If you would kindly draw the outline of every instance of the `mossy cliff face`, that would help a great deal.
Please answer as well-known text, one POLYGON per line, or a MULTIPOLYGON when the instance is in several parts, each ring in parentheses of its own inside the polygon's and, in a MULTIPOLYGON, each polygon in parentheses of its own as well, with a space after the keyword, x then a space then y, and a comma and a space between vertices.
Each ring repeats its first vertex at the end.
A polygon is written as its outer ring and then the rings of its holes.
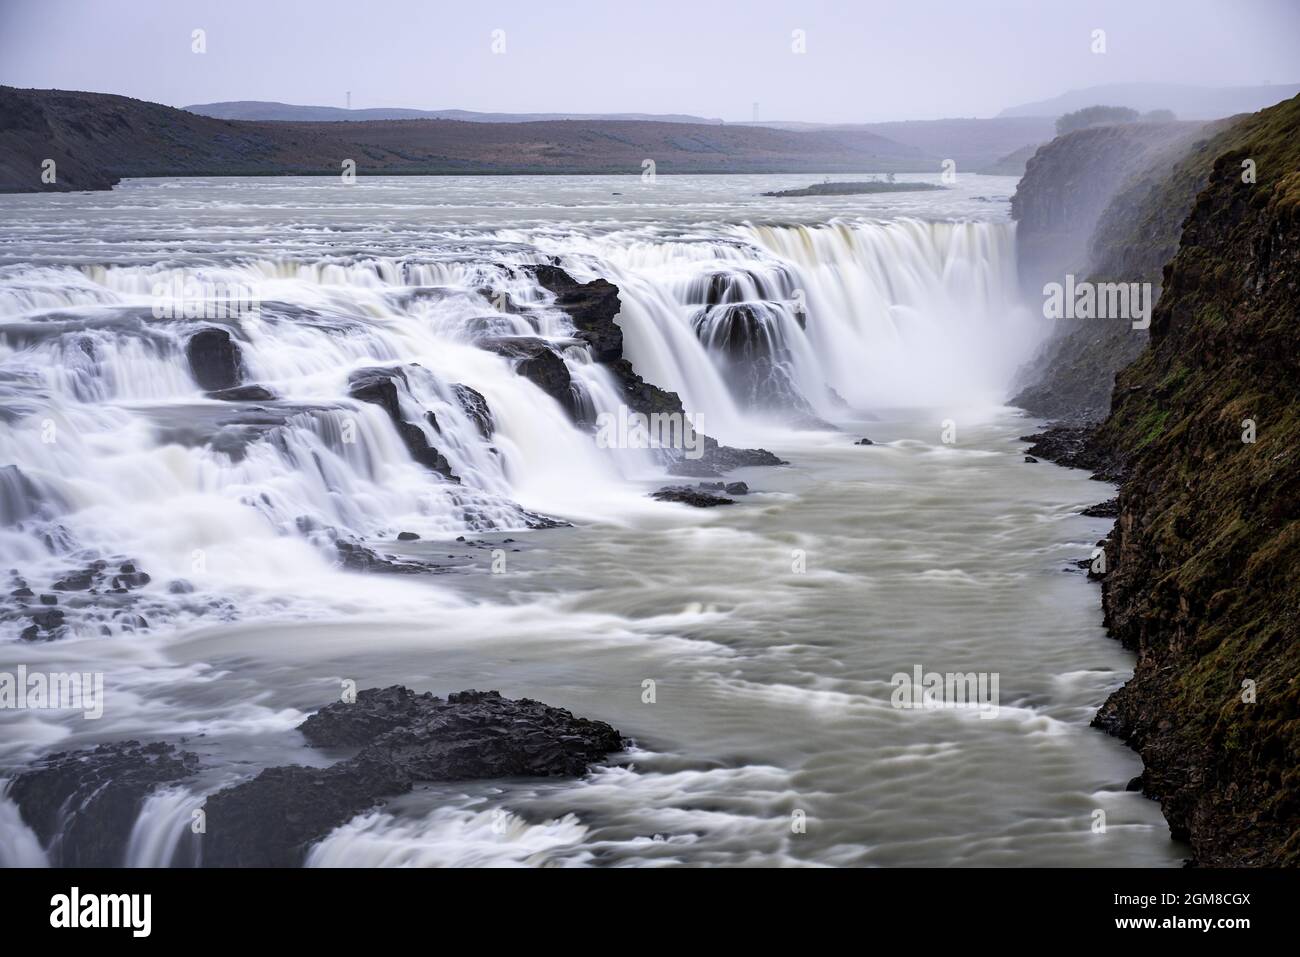
MULTIPOLYGON (((1017 255, 1024 293, 1029 302, 1041 302, 1044 282, 1064 283, 1067 273, 1092 282, 1150 283, 1158 295, 1162 268, 1176 250, 1183 220, 1207 176, 1214 157, 1208 142, 1223 124, 1148 123, 1092 128, 1067 134, 1042 147, 1032 159, 1011 203, 1017 222, 1017 255)), ((1124 319, 1060 319, 1045 350, 1023 375, 1023 386, 1012 402, 1039 416, 1076 424, 1099 421, 1107 415, 1115 374, 1142 353, 1148 334, 1124 319)))
POLYGON ((1107 701, 1095 722, 1126 739, 1144 758, 1143 791, 1160 801, 1175 835, 1190 841, 1196 863, 1211 865, 1300 864, 1300 102, 1298 98, 1236 122, 1207 146, 1215 158, 1184 226, 1178 250, 1163 272, 1163 292, 1152 319, 1149 348, 1116 379, 1112 412, 1094 439, 1098 452, 1125 460, 1128 475, 1119 495, 1119 517, 1108 543, 1103 598, 1107 627, 1138 656, 1134 677, 1107 701), (1253 161, 1257 182, 1243 182, 1246 160, 1253 161))

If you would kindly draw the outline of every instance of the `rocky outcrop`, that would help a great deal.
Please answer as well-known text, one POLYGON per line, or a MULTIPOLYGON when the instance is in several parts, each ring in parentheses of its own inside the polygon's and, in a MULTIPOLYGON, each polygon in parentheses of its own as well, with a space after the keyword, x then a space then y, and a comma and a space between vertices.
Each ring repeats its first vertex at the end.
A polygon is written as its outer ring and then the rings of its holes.
POLYGON ((1207 184, 1188 215, 1177 253, 1164 272, 1164 292, 1152 320, 1150 348, 1117 379, 1112 412, 1095 439, 1102 454, 1125 457, 1129 474, 1119 494, 1118 519, 1108 542, 1103 598, 1107 628, 1138 656, 1133 678, 1107 701, 1095 723, 1127 740, 1144 757, 1143 791, 1160 801, 1174 834, 1190 842, 1195 863, 1210 865, 1300 864, 1300 577, 1300 298, 1300 101, 1299 97, 1236 123, 1212 144, 1216 154, 1207 184), (1258 182, 1243 181, 1248 159, 1258 182))
POLYGON ((142 744, 136 740, 98 746, 92 750, 52 753, 31 770, 18 774, 10 786, 9 796, 17 805, 24 822, 36 833, 54 866, 79 867, 114 867, 123 865, 126 848, 142 804, 155 788, 191 777, 199 768, 198 756, 162 743, 142 744))
POLYGON ((194 379, 202 389, 210 393, 233 389, 238 386, 242 376, 242 362, 239 348, 228 331, 222 328, 210 327, 201 330, 190 337, 186 344, 186 354, 194 379))
POLYGON ((651 497, 659 501, 682 504, 698 508, 706 508, 736 504, 735 500, 719 494, 713 489, 706 489, 701 486, 694 487, 684 486, 666 486, 652 493, 651 497))
MULTIPOLYGON (((214 793, 205 801, 201 861, 206 866, 298 866, 309 845, 352 817, 424 782, 495 778, 579 776, 626 744, 613 727, 528 698, 508 700, 495 691, 464 691, 444 699, 395 686, 361 691, 351 703, 337 702, 310 716, 299 728, 311 747, 354 753, 329 767, 286 766, 266 769, 250 780, 214 793)), ((199 756, 168 744, 127 741, 80 751, 54 753, 14 778, 7 793, 56 866, 122 867, 128 844, 145 799, 157 788, 190 780, 202 769, 199 756)))
POLYGON ((587 417, 577 398, 568 368, 563 359, 551 344, 542 338, 525 336, 487 337, 477 341, 480 347, 511 360, 516 373, 526 378, 557 402, 576 423, 587 417))
POLYGON ((620 734, 612 727, 530 699, 508 700, 496 692, 465 691, 442 699, 396 686, 360 692, 353 703, 335 703, 308 718, 299 728, 310 745, 320 748, 359 749, 354 756, 326 768, 294 766, 268 769, 250 781, 222 791, 206 800, 207 832, 203 840, 202 859, 205 866, 294 866, 300 864, 309 844, 385 798, 405 793, 417 782, 533 776, 576 776, 625 745, 620 734))
MULTIPOLYGON (((461 479, 453 473, 450 463, 440 451, 430 443, 426 434, 421 427, 403 417, 399 396, 399 381, 405 389, 405 374, 401 369, 387 368, 368 368, 355 371, 349 377, 350 396, 354 399, 378 405, 386 412, 414 460, 458 485, 461 479)), ((425 417, 436 429, 436 422, 428 412, 425 417)))

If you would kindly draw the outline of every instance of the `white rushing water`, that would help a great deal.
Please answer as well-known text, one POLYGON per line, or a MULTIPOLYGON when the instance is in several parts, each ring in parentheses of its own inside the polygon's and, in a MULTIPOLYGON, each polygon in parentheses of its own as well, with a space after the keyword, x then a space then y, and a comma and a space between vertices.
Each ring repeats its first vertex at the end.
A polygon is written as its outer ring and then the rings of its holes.
MULTIPOLYGON (((1075 513, 1106 493, 1083 475, 1025 463, 1015 437, 1033 426, 1004 407, 1013 374, 1041 341, 1042 323, 1017 303, 1008 178, 969 177, 949 192, 798 200, 760 198, 808 177, 661 177, 657 184, 601 177, 328 180, 140 180, 104 194, 4 197, 0 250, 0 551, 12 590, 59 595, 57 607, 9 596, 0 619, 6 669, 103 672, 106 689, 102 720, 53 711, 0 711, 0 775, 10 775, 49 750, 131 737, 187 741, 215 771, 196 785, 155 792, 142 810, 123 863, 149 865, 192 861, 186 824, 205 793, 260 765, 309 761, 293 728, 351 677, 361 688, 396 682, 437 693, 489 686, 607 720, 639 742, 632 766, 601 770, 582 782, 489 782, 421 791, 339 829, 310 852, 315 865, 1174 863, 1179 858, 1155 806, 1123 790, 1137 759, 1086 723, 1129 664, 1102 635, 1092 586, 1064 570, 1105 528, 1075 513), (736 508, 698 512, 645 497, 665 481, 664 462, 647 450, 603 448, 592 433, 595 415, 624 415, 618 387, 526 267, 545 263, 619 287, 625 353, 645 380, 677 392, 705 431, 732 445, 772 448, 792 465, 737 472, 757 491, 736 508), (997 719, 892 708, 890 675, 913 668, 1000 673, 1003 705, 997 719), (186 358, 190 337, 207 328, 227 329, 238 348, 243 379, 275 397, 234 402, 208 397, 186 358), (540 337, 562 355, 584 423, 485 344, 540 337), (453 481, 419 463, 382 407, 350 396, 358 373, 393 369, 399 415, 444 457, 453 481), (373 575, 340 568, 338 543, 453 567, 440 575, 373 575), (103 573, 96 593, 52 587, 89 567, 103 573), (234 290, 256 306, 217 315, 234 290), (661 689, 654 706, 640 701, 646 678, 661 689), (1098 807, 1111 821, 1106 835, 1091 828, 1098 807), (476 419, 473 395, 485 400, 491 422, 476 419)), ((0 864, 31 859, 34 837, 0 796, 0 864)))

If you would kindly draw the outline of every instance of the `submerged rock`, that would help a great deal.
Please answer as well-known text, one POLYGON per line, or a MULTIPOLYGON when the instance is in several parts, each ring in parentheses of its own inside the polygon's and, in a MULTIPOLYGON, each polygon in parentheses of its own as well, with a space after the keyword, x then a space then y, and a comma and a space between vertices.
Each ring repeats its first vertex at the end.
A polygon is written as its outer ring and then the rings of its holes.
POLYGON ((465 691, 443 699, 396 686, 359 692, 354 703, 334 703, 308 718, 299 728, 310 745, 323 748, 361 748, 354 756, 327 768, 279 767, 265 770, 252 780, 214 794, 206 803, 208 830, 202 841, 204 866, 294 866, 300 864, 309 845, 359 813, 389 797, 408 792, 416 782, 527 776, 576 776, 625 745, 620 733, 607 724, 573 716, 570 712, 529 699, 509 700, 494 692, 465 691))

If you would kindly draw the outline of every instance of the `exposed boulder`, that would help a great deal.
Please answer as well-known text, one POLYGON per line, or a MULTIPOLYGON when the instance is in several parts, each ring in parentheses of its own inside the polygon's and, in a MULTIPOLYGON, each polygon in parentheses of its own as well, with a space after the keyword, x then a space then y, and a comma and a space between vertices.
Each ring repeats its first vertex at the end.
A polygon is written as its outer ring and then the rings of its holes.
POLYGON ((208 398, 226 401, 271 401, 276 398, 275 394, 261 385, 251 384, 227 389, 223 389, 206 393, 208 398))
POLYGON ((194 379, 202 389, 208 392, 216 392, 236 387, 240 382, 242 371, 242 362, 240 349, 226 329, 209 326, 191 336, 186 345, 186 354, 194 379))
POLYGON ((684 486, 666 486, 652 493, 651 497, 659 501, 677 503, 699 508, 706 508, 727 505, 736 504, 734 500, 718 494, 701 486, 694 487, 684 486))

